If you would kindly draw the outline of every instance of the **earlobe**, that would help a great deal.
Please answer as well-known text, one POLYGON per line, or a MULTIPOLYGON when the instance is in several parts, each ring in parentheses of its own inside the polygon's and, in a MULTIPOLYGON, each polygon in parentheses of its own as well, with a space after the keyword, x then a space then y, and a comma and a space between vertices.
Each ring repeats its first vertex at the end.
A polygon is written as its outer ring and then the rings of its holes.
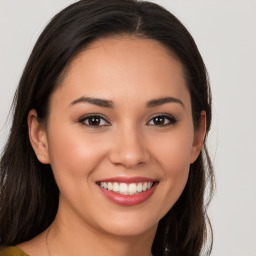
POLYGON ((28 124, 29 132, 28 130, 30 142, 39 161, 44 164, 48 164, 49 163, 48 150, 48 145, 46 133, 45 128, 43 124, 39 122, 36 110, 34 109, 33 109, 29 111, 28 118, 28 124))
POLYGON ((203 146, 206 133, 207 122, 206 119, 206 113, 205 111, 201 111, 200 116, 200 120, 199 125, 195 131, 194 134, 194 138, 192 150, 191 155, 191 163, 195 162, 199 155, 201 151, 203 146))

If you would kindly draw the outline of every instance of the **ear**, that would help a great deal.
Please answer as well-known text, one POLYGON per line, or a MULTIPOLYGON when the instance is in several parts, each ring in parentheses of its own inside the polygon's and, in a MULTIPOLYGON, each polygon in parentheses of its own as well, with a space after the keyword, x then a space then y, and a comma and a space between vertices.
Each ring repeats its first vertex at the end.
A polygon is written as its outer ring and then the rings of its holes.
POLYGON ((29 111, 28 117, 28 121, 27 119, 29 130, 29 136, 30 142, 39 161, 44 164, 48 164, 49 162, 48 149, 48 143, 46 134, 45 125, 44 124, 39 122, 36 110, 34 109, 33 109, 29 111))
POLYGON ((203 146, 206 133, 206 128, 207 124, 206 117, 206 112, 204 111, 203 110, 200 114, 200 119, 199 124, 197 128, 194 133, 194 138, 191 155, 191 159, 190 163, 193 163, 198 157, 200 153, 203 146))

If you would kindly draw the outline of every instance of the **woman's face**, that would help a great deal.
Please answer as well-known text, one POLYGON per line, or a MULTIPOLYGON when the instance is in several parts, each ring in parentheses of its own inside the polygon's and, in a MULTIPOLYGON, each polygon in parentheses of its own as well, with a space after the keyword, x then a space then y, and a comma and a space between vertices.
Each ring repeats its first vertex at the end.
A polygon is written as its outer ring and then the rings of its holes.
POLYGON ((45 163, 50 163, 60 192, 59 214, 67 221, 71 223, 79 223, 87 227, 91 227, 101 231, 117 235, 137 235, 150 230, 155 230, 158 222, 169 210, 180 196, 187 182, 190 163, 196 160, 199 153, 204 135, 204 128, 198 132, 194 131, 191 108, 190 96, 185 82, 182 67, 179 61, 170 54, 161 44, 154 40, 125 37, 100 40, 93 43, 73 60, 61 86, 56 89, 52 95, 50 105, 50 114, 42 138, 45 158, 40 160, 45 163))

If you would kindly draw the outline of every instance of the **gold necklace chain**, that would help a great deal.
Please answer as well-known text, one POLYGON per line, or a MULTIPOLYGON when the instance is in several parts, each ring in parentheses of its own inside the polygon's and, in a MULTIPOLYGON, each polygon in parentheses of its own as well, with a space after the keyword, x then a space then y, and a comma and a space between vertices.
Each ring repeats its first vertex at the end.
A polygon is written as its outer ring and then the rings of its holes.
MULTIPOLYGON (((52 256, 50 250, 48 242, 48 235, 50 231, 50 228, 49 228, 46 234, 46 244, 49 256, 52 256)), ((153 254, 150 255, 153 256, 153 254)))
POLYGON ((49 256, 52 256, 49 248, 48 240, 48 236, 50 229, 51 228, 49 228, 46 234, 46 244, 49 256))

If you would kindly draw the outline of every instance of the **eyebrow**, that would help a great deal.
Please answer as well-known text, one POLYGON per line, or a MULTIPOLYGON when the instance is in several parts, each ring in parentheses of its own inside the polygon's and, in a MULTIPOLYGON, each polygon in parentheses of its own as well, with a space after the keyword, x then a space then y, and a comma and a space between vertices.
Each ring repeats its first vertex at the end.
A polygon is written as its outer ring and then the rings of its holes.
POLYGON ((99 107, 112 108, 113 108, 113 104, 114 105, 112 101, 108 100, 95 98, 87 97, 81 97, 77 99, 70 103, 72 104, 69 105, 74 105, 80 103, 88 103, 99 106, 99 107))
MULTIPOLYGON (((88 103, 99 106, 99 107, 112 108, 114 107, 114 105, 113 101, 109 100, 96 98, 86 97, 83 96, 71 102, 70 106, 80 103, 88 103)), ((146 107, 150 108, 162 105, 168 103, 177 103, 184 107, 184 103, 180 100, 176 98, 172 97, 163 97, 165 98, 154 99, 147 102, 146 107)))
POLYGON ((145 105, 150 108, 150 107, 154 107, 162 105, 166 103, 176 103, 180 104, 183 108, 185 107, 183 102, 179 99, 172 97, 163 97, 165 98, 154 99, 150 101, 145 105))

